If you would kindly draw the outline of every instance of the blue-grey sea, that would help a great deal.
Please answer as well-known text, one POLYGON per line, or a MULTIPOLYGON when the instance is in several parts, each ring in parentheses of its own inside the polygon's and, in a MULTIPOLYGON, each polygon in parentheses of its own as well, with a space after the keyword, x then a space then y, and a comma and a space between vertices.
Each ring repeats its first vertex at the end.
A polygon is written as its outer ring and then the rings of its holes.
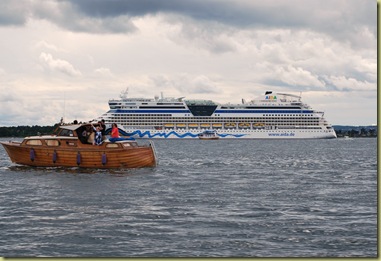
POLYGON ((0 256, 11 257, 345 257, 378 257, 377 210, 377 138, 359 138, 354 139, 314 140, 155 140, 159 165, 155 168, 120 170, 90 170, 78 168, 36 168, 20 166, 11 163, 2 145, 0 151, 0 256))

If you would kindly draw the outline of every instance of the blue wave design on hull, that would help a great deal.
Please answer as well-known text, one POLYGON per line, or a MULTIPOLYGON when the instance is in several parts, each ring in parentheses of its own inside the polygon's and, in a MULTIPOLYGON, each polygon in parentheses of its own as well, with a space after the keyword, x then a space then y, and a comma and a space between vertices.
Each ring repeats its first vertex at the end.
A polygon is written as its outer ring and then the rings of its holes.
POLYGON ((218 134, 219 136, 224 138, 230 136, 232 136, 236 138, 240 138, 246 136, 246 134, 218 134))
MULTIPOLYGON (((158 137, 163 138, 167 138, 173 135, 179 138, 197 138, 199 134, 194 134, 189 132, 182 134, 180 134, 174 131, 172 131, 168 133, 159 133, 151 134, 151 132, 150 131, 146 131, 142 132, 139 130, 129 133, 119 129, 119 131, 122 135, 127 136, 134 136, 136 135, 140 137, 138 138, 153 138, 158 137)), ((235 138, 239 138, 247 135, 245 134, 218 134, 220 137, 225 138, 230 136, 235 138)))

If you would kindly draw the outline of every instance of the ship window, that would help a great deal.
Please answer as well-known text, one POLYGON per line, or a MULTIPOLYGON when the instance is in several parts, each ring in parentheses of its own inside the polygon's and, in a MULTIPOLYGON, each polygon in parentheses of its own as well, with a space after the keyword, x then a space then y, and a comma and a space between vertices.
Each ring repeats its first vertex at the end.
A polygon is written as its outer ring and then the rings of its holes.
POLYGON ((58 140, 47 140, 45 141, 47 146, 59 146, 60 144, 58 140))
POLYGON ((41 140, 28 140, 26 143, 26 145, 36 145, 41 146, 42 144, 41 140))

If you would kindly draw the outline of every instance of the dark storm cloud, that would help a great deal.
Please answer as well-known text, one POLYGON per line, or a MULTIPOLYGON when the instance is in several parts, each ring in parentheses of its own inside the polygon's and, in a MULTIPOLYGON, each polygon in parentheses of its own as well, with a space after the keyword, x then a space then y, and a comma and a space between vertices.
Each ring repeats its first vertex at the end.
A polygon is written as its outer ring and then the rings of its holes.
POLYGON ((46 19, 68 30, 96 33, 127 33, 136 30, 130 18, 148 15, 165 14, 185 16, 201 22, 214 22, 240 28, 287 28, 306 29, 325 33, 335 38, 346 40, 360 45, 361 41, 360 36, 369 32, 376 37, 377 4, 374 0, 326 0, 316 1, 294 0, 261 1, 249 0, 114 0, 88 0, 34 1, 22 0, 18 1, 4 0, 0 2, 0 25, 23 25, 31 17, 41 19, 46 19))
POLYGON ((344 30, 352 30, 360 26, 366 26, 371 28, 372 33, 376 33, 376 2, 371 0, 360 1, 354 0, 340 0, 334 1, 330 0, 314 1, 289 0, 271 1, 253 1, 239 0, 235 1, 219 0, 165 0, 161 1, 155 0, 67 0, 77 7, 79 11, 86 15, 99 18, 125 15, 132 16, 141 16, 150 14, 165 13, 179 14, 197 19, 209 21, 215 21, 234 26, 253 27, 251 26, 270 27, 307 27, 319 31, 337 32, 344 30))
POLYGON ((0 1, 0 25, 7 26, 12 26, 16 25, 17 26, 23 25, 26 23, 29 13, 29 8, 30 6, 28 2, 23 1, 19 1, 3 0, 4 1, 0 1))
POLYGON ((95 0, 84 0, 74 1, 68 0, 84 14, 94 17, 109 17, 127 15, 132 17, 148 15, 160 13, 166 13, 182 15, 201 20, 212 21, 216 21, 237 26, 248 26, 258 24, 266 24, 276 18, 270 17, 267 11, 263 9, 260 5, 244 1, 202 0, 166 0, 162 1, 152 0, 113 0, 109 1, 95 0))

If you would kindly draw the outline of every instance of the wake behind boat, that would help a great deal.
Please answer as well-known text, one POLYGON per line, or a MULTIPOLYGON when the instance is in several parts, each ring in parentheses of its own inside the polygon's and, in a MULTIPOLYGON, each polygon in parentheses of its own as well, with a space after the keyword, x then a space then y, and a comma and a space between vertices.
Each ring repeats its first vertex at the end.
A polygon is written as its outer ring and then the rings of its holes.
POLYGON ((16 142, 12 141, 6 142, 1 142, 8 154, 12 162, 23 165, 43 167, 73 167, 96 168, 129 168, 152 167, 156 166, 156 157, 152 141, 147 145, 139 145, 136 141, 119 139, 118 141, 112 142, 108 140, 103 141, 100 145, 94 145, 83 138, 83 133, 92 128, 91 124, 75 124, 73 125, 60 125, 55 134, 51 135, 35 136, 27 137, 21 142, 16 142))
POLYGON ((98 118, 103 119, 109 127, 113 123, 117 123, 126 134, 138 138, 197 138, 200 132, 211 129, 217 131, 220 138, 273 139, 323 139, 336 138, 336 134, 333 128, 324 117, 324 112, 317 111, 301 101, 301 97, 293 94, 266 92, 264 96, 247 102, 243 99, 241 104, 219 104, 209 100, 187 100, 183 98, 166 98, 157 96, 153 99, 145 98, 127 98, 127 90, 121 94, 120 99, 109 100, 110 110, 98 118))

